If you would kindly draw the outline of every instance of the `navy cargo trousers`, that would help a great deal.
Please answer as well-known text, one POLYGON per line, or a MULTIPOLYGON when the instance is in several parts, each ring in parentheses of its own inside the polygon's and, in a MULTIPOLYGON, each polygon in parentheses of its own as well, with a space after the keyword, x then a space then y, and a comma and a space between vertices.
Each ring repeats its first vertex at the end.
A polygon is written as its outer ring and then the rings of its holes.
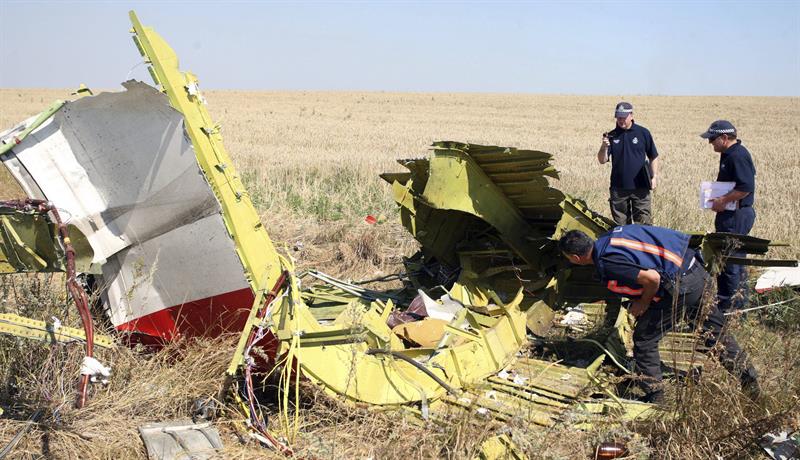
MULTIPOLYGON (((717 301, 718 307, 723 313, 733 310, 743 309, 749 300, 749 294, 747 284, 747 271, 745 267, 737 264, 727 264, 717 277, 717 301)), ((755 211, 750 205, 733 211, 725 211, 717 213, 715 220, 715 231, 747 235, 753 227, 755 216, 755 211)), ((726 256, 745 257, 744 252, 734 250, 726 256)))
POLYGON ((677 278, 672 295, 666 295, 660 301, 653 304, 638 318, 634 331, 634 358, 637 369, 642 379, 641 385, 646 394, 645 400, 649 402, 659 402, 663 399, 661 359, 658 347, 660 341, 664 334, 673 329, 674 325, 684 319, 694 328, 700 323, 704 334, 706 348, 711 349, 719 343, 722 347, 719 356, 720 361, 727 370, 740 378, 742 384, 745 389, 752 389, 757 386, 757 373, 744 351, 742 351, 734 337, 724 333, 723 329, 725 322, 722 312, 714 305, 706 317, 702 317, 702 306, 704 294, 711 278, 698 259, 694 264, 677 278))

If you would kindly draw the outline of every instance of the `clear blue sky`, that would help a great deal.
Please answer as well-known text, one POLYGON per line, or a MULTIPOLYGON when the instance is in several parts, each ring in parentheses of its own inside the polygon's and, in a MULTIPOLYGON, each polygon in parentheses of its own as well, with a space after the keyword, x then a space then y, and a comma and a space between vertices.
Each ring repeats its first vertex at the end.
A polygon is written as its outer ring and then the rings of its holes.
POLYGON ((0 87, 46 87, 71 88, 83 83, 95 88, 115 88, 128 77, 150 81, 139 56, 129 37, 128 9, 135 9, 144 25, 153 26, 178 53, 183 68, 196 73, 205 89, 347 90, 599 94, 736 95, 800 96, 800 1, 700 2, 516 2, 512 3, 420 2, 277 3, 263 2, 45 2, 0 0, 0 87))

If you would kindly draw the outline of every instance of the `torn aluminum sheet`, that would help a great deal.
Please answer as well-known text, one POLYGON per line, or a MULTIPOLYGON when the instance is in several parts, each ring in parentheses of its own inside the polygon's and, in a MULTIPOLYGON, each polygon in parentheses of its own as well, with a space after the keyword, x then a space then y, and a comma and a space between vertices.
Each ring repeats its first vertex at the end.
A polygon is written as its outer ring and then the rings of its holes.
POLYGON ((188 419, 169 422, 152 423, 139 427, 139 432, 144 442, 149 460, 201 460, 218 458, 224 448, 218 431, 208 422, 195 423, 188 419))
POLYGON ((758 279, 755 286, 756 292, 763 293, 776 288, 785 287, 796 287, 800 286, 800 267, 776 267, 766 270, 758 279))
POLYGON ((791 460, 800 458, 800 431, 793 434, 785 431, 778 433, 768 433, 763 436, 759 443, 769 457, 775 460, 791 460))
MULTIPOLYGON (((53 201, 86 237, 94 253, 94 262, 102 265, 103 300, 113 324, 117 329, 160 339, 170 339, 177 335, 217 334, 228 328, 241 328, 253 298, 234 248, 220 216, 221 209, 198 166, 192 146, 184 131, 183 116, 169 106, 166 97, 148 85, 132 81, 123 84, 127 91, 86 97, 66 103, 2 156, 2 160, 29 196, 53 201)), ((5 135, 3 142, 21 130, 18 126, 5 135)))

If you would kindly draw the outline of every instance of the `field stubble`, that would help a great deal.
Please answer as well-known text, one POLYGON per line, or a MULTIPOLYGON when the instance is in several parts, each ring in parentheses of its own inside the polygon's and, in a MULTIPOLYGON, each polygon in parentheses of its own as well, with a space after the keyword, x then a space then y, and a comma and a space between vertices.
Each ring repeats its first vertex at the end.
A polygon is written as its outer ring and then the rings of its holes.
MULTIPOLYGON (((396 215, 389 187, 377 176, 380 172, 402 170, 395 159, 426 156, 428 146, 437 139, 534 149, 552 153, 562 178, 554 185, 573 195, 586 199, 591 207, 606 214, 610 165, 598 165, 596 155, 602 133, 614 128, 613 106, 622 97, 547 95, 297 92, 264 92, 208 91, 206 95, 213 118, 222 125, 224 141, 271 234, 282 234, 282 219, 299 219, 311 226, 324 222, 359 223, 367 213, 396 215)), ((800 134, 800 98, 643 96, 626 98, 635 105, 635 120, 652 131, 661 159, 660 181, 654 197, 654 223, 686 231, 713 231, 713 213, 698 209, 698 182, 715 179, 719 157, 699 135, 714 119, 727 118, 737 126, 741 138, 752 154, 758 171, 756 198, 757 219, 752 234, 800 245, 800 148, 789 140, 800 134)), ((0 126, 7 127, 47 106, 52 99, 70 97, 66 90, 0 90, 0 126)), ((12 195, 8 179, 3 181, 2 196, 12 195)))
MULTIPOLYGON (((661 155, 661 180, 654 199, 655 224, 687 231, 713 231, 713 214, 698 210, 698 182, 715 178, 719 157, 699 135, 714 119, 727 118, 736 125, 758 168, 756 207, 758 215, 752 234, 793 244, 783 253, 797 255, 800 244, 800 157, 797 145, 788 142, 800 132, 800 99, 735 97, 639 97, 530 95, 208 91, 206 95, 213 118, 222 125, 225 143, 273 240, 297 258, 299 268, 315 267, 339 276, 363 279, 400 270, 401 256, 413 253, 416 244, 396 223, 397 212, 388 186, 377 176, 380 172, 402 170, 395 159, 424 156, 434 140, 450 140, 542 150, 553 154, 562 178, 553 185, 587 201, 593 209, 607 214, 609 165, 601 166, 595 160, 602 133, 613 128, 612 106, 622 98, 634 103, 636 120, 651 130, 661 155), (365 215, 385 216, 385 224, 366 225, 365 215)), ((110 458, 139 447, 134 428, 143 421, 187 415, 193 398, 214 392, 227 357, 219 343, 200 343, 175 360, 176 352, 144 361, 135 351, 118 351, 108 357, 118 371, 110 387, 94 397, 90 407, 93 418, 78 417, 69 407, 72 380, 60 378, 48 383, 46 373, 78 359, 63 352, 50 358, 43 347, 2 338, 4 400, 12 391, 32 403, 40 393, 47 395, 52 423, 40 425, 21 448, 33 458, 45 442, 64 451, 54 457, 110 458), (95 434, 113 420, 112 442, 99 441, 95 434), (172 407, 150 391, 155 388, 168 393, 172 407), (23 368, 5 365, 11 363, 26 363, 23 368)), ((752 352, 770 397, 766 413, 733 394, 734 381, 713 368, 703 386, 686 389, 676 397, 686 405, 672 424, 639 428, 646 438, 629 438, 639 457, 703 458, 716 453, 736 454, 753 436, 748 427, 772 429, 776 421, 798 427, 797 417, 786 416, 786 408, 796 408, 800 381, 799 346, 796 326, 768 327, 751 319, 735 327, 744 347, 752 352), (710 425, 721 416, 726 421, 716 429, 710 425)), ((315 403, 302 419, 305 426, 297 447, 318 453, 327 451, 339 457, 471 457, 484 433, 466 423, 432 432, 398 422, 391 417, 341 408, 336 402, 315 403)), ((522 435, 522 447, 534 458, 574 458, 587 456, 595 442, 617 432, 575 433, 566 427, 525 437, 525 427, 510 427, 522 435)), ((0 131, 43 109, 55 98, 71 98, 66 90, 0 90, 0 131)), ((239 446, 229 437, 230 458, 258 458, 264 453, 253 445, 239 446)), ((23 196, 4 169, 0 167, 0 199, 23 196)), ((78 322, 66 304, 43 299, 47 313, 59 314, 67 324, 78 322)), ((17 422, 0 423, 0 445, 22 426, 17 422)), ((10 296, 4 296, 1 309, 20 312, 20 305, 10 296)), ((18 281, 2 280, 5 287, 18 281)))

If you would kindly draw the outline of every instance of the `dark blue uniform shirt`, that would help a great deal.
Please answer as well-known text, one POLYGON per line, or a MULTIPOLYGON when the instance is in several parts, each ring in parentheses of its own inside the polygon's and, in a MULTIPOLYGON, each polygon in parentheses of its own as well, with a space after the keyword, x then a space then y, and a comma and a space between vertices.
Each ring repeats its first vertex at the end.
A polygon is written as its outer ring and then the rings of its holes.
POLYGON ((650 189, 650 180, 645 166, 646 158, 653 160, 659 155, 649 130, 635 123, 627 130, 617 127, 609 133, 610 148, 608 152, 612 162, 610 188, 619 190, 650 189))
MULTIPOLYGON (((641 296, 642 288, 637 279, 640 270, 654 269, 662 276, 674 279, 677 273, 682 273, 689 267, 695 251, 688 248, 689 235, 666 228, 638 225, 628 225, 615 228, 595 241, 592 256, 596 271, 602 283, 607 284, 607 288, 613 292, 629 298, 637 298, 641 296)), ((660 288, 656 294, 663 297, 664 291, 660 288)))
MULTIPOLYGON (((602 273, 598 273, 601 279, 614 279, 618 280, 623 284, 630 287, 641 290, 642 286, 638 284, 638 277, 640 270, 645 270, 645 267, 635 266, 630 260, 619 254, 604 256, 604 264, 602 273)), ((687 248, 683 255, 683 262, 681 266, 681 272, 686 271, 691 263, 697 251, 691 248, 687 248)), ((637 297, 635 294, 628 297, 637 297)))
POLYGON ((755 167, 750 154, 748 150, 741 144, 741 140, 737 140, 735 144, 730 147, 720 155, 720 161, 719 170, 717 181, 734 182, 736 183, 734 190, 745 192, 749 192, 749 195, 739 201, 739 207, 743 207, 752 206, 754 202, 755 182, 755 167))

